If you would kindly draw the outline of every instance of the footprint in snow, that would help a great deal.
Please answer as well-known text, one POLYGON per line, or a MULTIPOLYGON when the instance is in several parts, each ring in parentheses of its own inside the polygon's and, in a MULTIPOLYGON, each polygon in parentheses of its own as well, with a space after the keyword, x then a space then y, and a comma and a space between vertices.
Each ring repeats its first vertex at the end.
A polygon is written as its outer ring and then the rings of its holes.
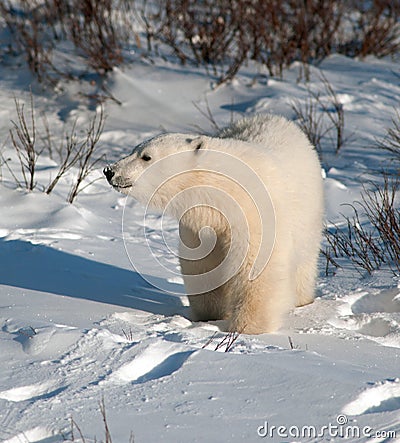
POLYGON ((29 355, 39 355, 44 358, 52 358, 61 354, 76 342, 80 338, 81 333, 77 328, 56 324, 46 325, 34 328, 30 326, 20 327, 17 322, 10 320, 6 320, 1 330, 14 336, 14 340, 21 345, 24 352, 29 355))
POLYGON ((354 314, 359 314, 366 313, 368 314, 380 312, 385 313, 391 313, 400 312, 400 289, 396 288, 380 292, 379 294, 364 293, 359 297, 355 299, 351 305, 351 309, 354 314))
POLYGON ((358 334, 365 336, 383 345, 394 347, 400 347, 400 288, 388 290, 376 294, 367 292, 359 292, 350 295, 342 299, 344 303, 339 309, 339 317, 331 320, 330 323, 337 327, 353 331, 358 334))
POLYGON ((63 391, 67 387, 59 387, 56 383, 52 382, 45 382, 43 383, 23 386, 10 389, 0 392, 0 399, 1 399, 13 402, 19 402, 29 400, 34 400, 42 398, 49 398, 54 396, 63 391))
POLYGON ((400 410, 400 379, 396 379, 377 383, 360 393, 356 399, 345 406, 342 410, 343 413, 347 415, 358 415, 372 413, 379 413, 400 410))
POLYGON ((47 427, 37 426, 37 427, 21 432, 14 436, 3 441, 3 443, 35 443, 46 442, 50 443, 53 442, 60 441, 51 429, 47 427))
POLYGON ((172 342, 158 341, 141 348, 130 362, 126 363, 110 375, 106 381, 119 384, 130 383, 142 383, 151 380, 159 379, 172 374, 181 368, 186 361, 195 351, 185 351, 182 346, 172 342))

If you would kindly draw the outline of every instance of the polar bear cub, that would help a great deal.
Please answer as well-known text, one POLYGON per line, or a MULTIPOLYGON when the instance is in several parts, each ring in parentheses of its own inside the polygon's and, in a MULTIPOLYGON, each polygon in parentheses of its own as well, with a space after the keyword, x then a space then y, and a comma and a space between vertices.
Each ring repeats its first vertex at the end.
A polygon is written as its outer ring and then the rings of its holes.
POLYGON ((157 136, 138 145, 130 155, 104 170, 105 176, 114 188, 153 208, 173 215, 179 219, 180 251, 180 263, 194 321, 226 320, 228 330, 242 333, 255 334, 275 331, 280 327, 285 315, 292 308, 313 302, 322 227, 323 207, 323 187, 321 169, 317 154, 302 131, 293 123, 279 116, 258 115, 239 120, 212 136, 172 133, 157 136))

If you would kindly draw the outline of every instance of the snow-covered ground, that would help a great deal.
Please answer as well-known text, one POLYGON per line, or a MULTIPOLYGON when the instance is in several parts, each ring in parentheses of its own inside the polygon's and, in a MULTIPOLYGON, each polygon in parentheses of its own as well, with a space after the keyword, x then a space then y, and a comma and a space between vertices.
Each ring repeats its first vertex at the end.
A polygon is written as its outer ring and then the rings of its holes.
MULTIPOLYGON (((177 241, 177 223, 149 214, 144 220, 140 206, 112 190, 103 178, 86 189, 71 206, 65 201, 75 171, 70 172, 48 196, 41 190, 56 172, 56 164, 44 153, 40 156, 36 190, 30 193, 17 188, 5 165, 1 168, 0 201, 0 440, 10 443, 78 441, 84 436, 86 442, 105 439, 99 403, 104 398, 108 424, 114 443, 128 442, 132 432, 135 442, 339 441, 338 435, 348 437, 346 441, 391 442, 400 440, 400 280, 384 270, 366 278, 352 271, 350 264, 333 276, 325 277, 325 260, 321 257, 318 296, 314 304, 294 310, 279 333, 239 337, 227 353, 224 346, 216 350, 224 335, 215 323, 192 323, 188 318, 188 304, 181 281, 154 271, 154 255, 176 271, 179 264, 165 242, 177 241), (130 261, 133 256, 143 270, 143 277, 133 270, 130 261), (147 275, 157 282, 157 289, 147 282, 147 275), (81 429, 71 429, 71 417, 81 429)), ((306 101, 308 86, 298 80, 301 65, 294 64, 280 80, 259 76, 255 83, 256 66, 246 67, 231 84, 212 89, 210 78, 201 70, 159 62, 154 65, 138 62, 128 67, 116 69, 110 78, 109 89, 123 104, 106 103, 107 120, 100 147, 110 163, 131 151, 136 143, 163 130, 192 132, 199 127, 208 132, 211 127, 192 102, 205 109, 207 101, 218 124, 228 123, 230 119, 259 112, 273 112, 293 118, 292 100, 306 101)), ((341 204, 358 200, 364 182, 375 176, 388 157, 372 148, 375 138, 383 136, 400 101, 399 64, 372 58, 360 61, 332 55, 319 66, 344 105, 347 142, 337 157, 326 140, 324 154, 327 222, 342 222, 341 213, 350 210, 341 204)), ((16 158, 7 133, 15 116, 14 96, 29 102, 30 75, 20 68, 7 67, 0 77, 0 151, 18 173, 16 158)), ((78 101, 76 84, 55 95, 33 88, 37 115, 45 110, 50 126, 59 128, 79 117, 78 126, 83 129, 91 117, 85 103, 78 101)), ((318 69, 311 68, 311 88, 321 88, 318 69)), ((101 177, 101 167, 92 177, 101 177)))

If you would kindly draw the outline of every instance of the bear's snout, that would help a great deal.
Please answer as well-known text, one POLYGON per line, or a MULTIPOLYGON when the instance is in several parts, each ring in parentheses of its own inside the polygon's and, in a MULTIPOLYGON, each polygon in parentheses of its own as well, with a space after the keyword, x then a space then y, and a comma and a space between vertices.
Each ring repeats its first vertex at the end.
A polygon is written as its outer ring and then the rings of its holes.
POLYGON ((109 182, 111 183, 112 178, 114 177, 115 173, 111 167, 109 166, 108 166, 103 169, 103 173, 108 181, 109 182))
POLYGON ((111 186, 124 193, 123 189, 132 187, 132 183, 127 179, 121 175, 121 171, 119 166, 117 165, 113 165, 111 166, 107 166, 103 169, 103 173, 111 186))

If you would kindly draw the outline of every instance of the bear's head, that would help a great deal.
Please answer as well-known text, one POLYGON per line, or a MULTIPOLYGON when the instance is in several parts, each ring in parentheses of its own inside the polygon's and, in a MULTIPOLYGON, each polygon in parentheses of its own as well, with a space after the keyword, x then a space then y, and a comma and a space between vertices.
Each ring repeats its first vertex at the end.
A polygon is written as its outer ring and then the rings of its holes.
POLYGON ((107 166, 103 172, 110 184, 118 191, 131 196, 141 202, 160 209, 164 207, 164 200, 169 201, 171 196, 195 184, 197 180, 192 174, 198 163, 199 152, 206 148, 209 137, 195 135, 174 133, 160 135, 145 141, 136 146, 131 154, 112 165, 107 166))

